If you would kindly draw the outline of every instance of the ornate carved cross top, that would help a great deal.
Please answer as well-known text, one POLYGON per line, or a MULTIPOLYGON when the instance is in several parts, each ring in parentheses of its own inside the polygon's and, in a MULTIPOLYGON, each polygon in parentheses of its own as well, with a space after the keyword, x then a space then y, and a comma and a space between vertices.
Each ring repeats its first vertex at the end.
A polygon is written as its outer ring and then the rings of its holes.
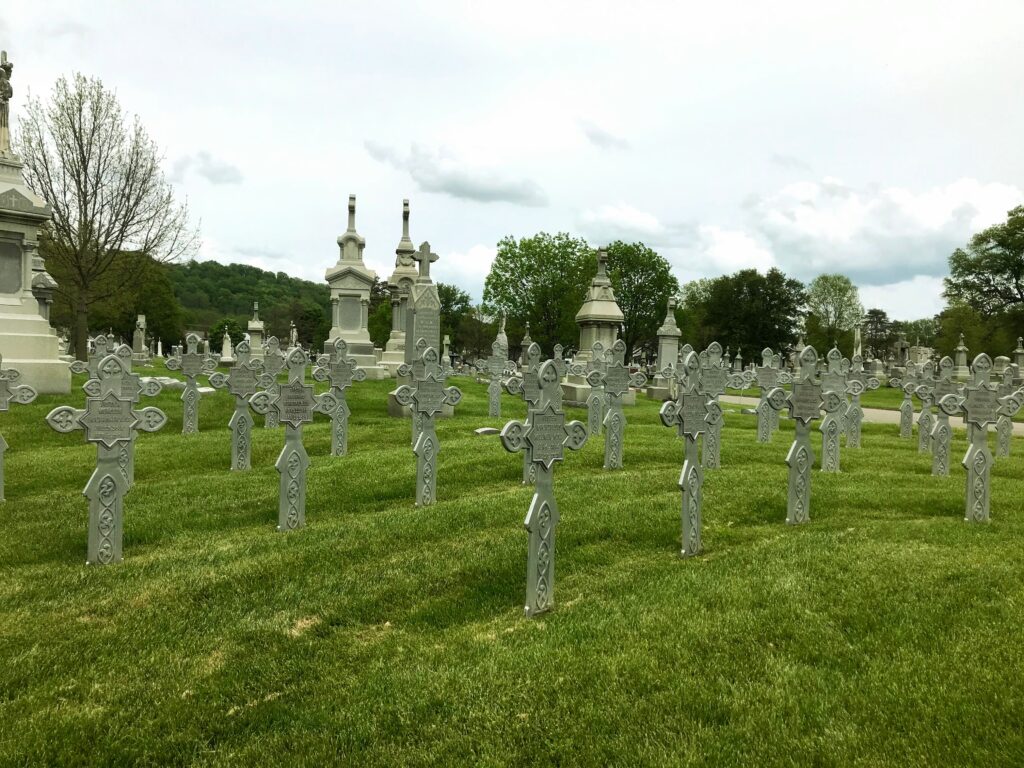
POLYGON ((430 264, 438 260, 438 255, 431 252, 429 242, 424 241, 419 248, 413 255, 413 259, 418 262, 419 268, 419 278, 426 280, 430 280, 430 264))

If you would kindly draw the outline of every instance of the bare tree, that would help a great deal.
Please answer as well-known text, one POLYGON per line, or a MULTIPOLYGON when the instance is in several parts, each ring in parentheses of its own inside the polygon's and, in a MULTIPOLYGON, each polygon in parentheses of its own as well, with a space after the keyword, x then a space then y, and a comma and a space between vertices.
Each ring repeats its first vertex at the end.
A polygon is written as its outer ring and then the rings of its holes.
POLYGON ((51 206, 53 216, 46 239, 40 243, 49 269, 59 279, 58 293, 73 309, 72 339, 76 355, 83 360, 86 354, 90 306, 130 287, 151 261, 164 262, 194 255, 199 243, 198 229, 189 226, 187 205, 175 203, 171 185, 163 178, 160 153, 136 116, 128 123, 114 92, 105 89, 101 81, 76 74, 71 82, 59 78, 48 102, 29 98, 18 136, 27 184, 51 206))

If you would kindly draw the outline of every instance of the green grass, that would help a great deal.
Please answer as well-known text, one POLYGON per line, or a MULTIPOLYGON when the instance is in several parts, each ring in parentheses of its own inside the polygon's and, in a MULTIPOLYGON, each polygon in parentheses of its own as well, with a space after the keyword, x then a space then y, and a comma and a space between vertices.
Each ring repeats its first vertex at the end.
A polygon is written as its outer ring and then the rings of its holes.
MULTIPOLYGON (((681 442, 658 421, 657 405, 640 397, 628 414, 624 472, 602 471, 602 441, 593 441, 555 470, 560 512, 555 612, 531 621, 522 616, 526 561, 525 517, 531 490, 520 486, 521 458, 471 430, 503 421, 487 418, 485 385, 457 378, 466 395, 454 419, 440 421, 439 504, 416 510, 408 422, 386 417, 387 382, 364 382, 351 389, 350 456, 332 460, 326 420, 305 428, 310 468, 305 531, 276 534, 278 430, 256 430, 252 472, 228 472, 231 399, 225 392, 203 398, 200 435, 181 436, 178 392, 156 398, 172 421, 163 432, 139 438, 135 487, 126 500, 125 562, 113 567, 85 567, 87 501, 80 495, 96 456, 79 433, 59 436, 42 422, 56 403, 83 403, 78 380, 71 398, 46 398, 0 415, 0 429, 9 442, 0 588, 0 763, 7 765, 666 765, 1020 765, 1024 760, 1024 642, 1024 444, 994 467, 991 525, 963 523, 964 471, 933 479, 929 460, 890 426, 865 425, 863 449, 844 450, 842 475, 813 474, 812 523, 795 528, 784 525, 789 424, 769 445, 756 444, 753 417, 727 412, 720 471, 707 473, 704 494, 704 557, 679 559, 681 442)), ((506 396, 505 416, 521 418, 522 404, 506 396)), ((966 449, 960 432, 953 453, 966 449)))

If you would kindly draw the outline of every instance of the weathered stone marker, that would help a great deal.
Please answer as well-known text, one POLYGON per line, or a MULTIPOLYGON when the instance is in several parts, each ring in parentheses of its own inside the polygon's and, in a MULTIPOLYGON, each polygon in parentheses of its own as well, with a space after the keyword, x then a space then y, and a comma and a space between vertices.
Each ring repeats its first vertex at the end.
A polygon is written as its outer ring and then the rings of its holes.
POLYGON ((499 342, 495 340, 492 344, 492 353, 488 358, 475 361, 477 366, 488 375, 488 417, 501 417, 502 378, 506 372, 508 362, 499 342))
POLYGON ((928 453, 932 451, 931 440, 931 435, 933 424, 932 406, 935 380, 934 375, 934 364, 930 361, 926 361, 922 366, 917 379, 918 383, 914 393, 921 403, 921 410, 917 420, 918 428, 918 453, 928 453))
POLYGON ((603 377, 607 370, 609 352, 601 341, 594 341, 591 347, 591 354, 584 364, 575 363, 568 369, 572 375, 587 377, 594 371, 600 375, 594 379, 600 383, 591 386, 586 402, 588 417, 588 435, 594 437, 603 434, 607 404, 607 398, 604 388, 603 377))
MULTIPOLYGON (((511 394, 521 396, 526 404, 527 410, 527 421, 530 417, 531 409, 538 403, 540 396, 539 369, 541 362, 541 349, 536 343, 532 343, 524 352, 524 367, 521 378, 511 378, 505 384, 507 391, 511 394)), ((524 452, 523 463, 523 484, 531 484, 535 481, 536 467, 524 452)), ((561 404, 561 396, 559 392, 557 402, 561 404)))
POLYGON ((574 451, 582 448, 588 437, 588 429, 579 421, 566 422, 564 412, 556 406, 555 390, 560 388, 560 377, 553 361, 547 361, 539 367, 540 390, 537 405, 530 408, 530 415, 524 422, 510 421, 501 431, 500 438, 505 449, 510 452, 524 451, 530 462, 536 465, 535 491, 524 524, 529 535, 527 583, 525 613, 528 618, 550 609, 554 606, 555 566, 555 534, 559 519, 559 512, 553 489, 553 467, 555 462, 563 461, 566 446, 574 451))
POLYGON ((760 389, 759 396, 759 403, 756 410, 757 418, 757 442, 766 443, 771 441, 773 433, 778 427, 778 411, 770 407, 767 402, 767 396, 770 391, 778 386, 791 383, 791 378, 788 373, 780 370, 781 362, 781 356, 775 354, 771 349, 766 347, 762 352, 762 364, 754 368, 754 380, 760 389))
MULTIPOLYGON (((995 427, 996 437, 996 451, 995 455, 997 458, 1008 457, 1011 451, 1013 426, 1012 419, 1012 414, 1006 412, 1001 407, 995 427)), ((998 384, 998 395, 1002 398, 1012 397, 1019 391, 1014 379, 1015 370, 1010 366, 1006 366, 1000 375, 1000 380, 998 384)))
POLYGON ((269 377, 261 380, 267 388, 251 396, 250 404, 257 413, 265 414, 274 409, 278 423, 285 423, 285 444, 274 466, 280 473, 278 531, 291 531, 305 526, 305 513, 306 476, 310 461, 302 440, 303 424, 312 422, 314 412, 330 415, 337 406, 337 400, 330 391, 315 396, 313 386, 305 383, 306 370, 311 361, 307 353, 300 347, 294 347, 287 355, 288 382, 271 389, 269 377))
MULTIPOLYGON (((713 340, 699 356, 700 362, 700 393, 706 395, 717 403, 720 395, 725 392, 726 379, 728 375, 722 355, 722 345, 713 340)), ((708 430, 704 435, 704 443, 701 447, 701 466, 705 469, 717 469, 722 466, 722 421, 708 425, 708 430)))
MULTIPOLYGON (((950 469, 952 430, 949 420, 949 415, 943 408, 939 406, 932 428, 931 442, 933 459, 932 464, 932 476, 948 476, 950 469)), ((956 395, 958 387, 952 380, 954 369, 954 361, 947 356, 940 360, 938 368, 938 374, 934 384, 932 396, 937 405, 946 395, 956 395)))
MULTIPOLYGON (((278 379, 285 367, 286 355, 281 349, 280 342, 276 336, 270 336, 262 346, 262 358, 264 369, 264 373, 270 377, 270 382, 265 391, 272 396, 280 393, 280 385, 278 379)), ((265 411, 264 428, 275 428, 279 426, 279 414, 276 409, 272 408, 265 411)), ((254 354, 255 350, 250 351, 254 354)))
POLYGON ((340 337, 331 342, 325 342, 325 354, 317 358, 317 366, 313 372, 313 378, 318 381, 326 381, 330 382, 331 392, 337 400, 337 406, 331 414, 332 428, 332 440, 331 455, 338 457, 347 455, 348 418, 351 410, 347 405, 345 390, 351 386, 353 382, 365 381, 366 371, 357 366, 357 359, 348 357, 348 343, 340 337))
POLYGON ((186 349, 176 356, 165 359, 165 364, 168 369, 182 372, 186 379, 186 385, 181 397, 183 404, 183 434, 193 434, 199 432, 199 405, 201 397, 196 381, 196 376, 213 374, 216 367, 215 361, 206 357, 198 351, 200 340, 197 334, 189 334, 186 338, 186 349))
POLYGON ((851 396, 851 402, 847 408, 845 421, 846 447, 851 448, 861 448, 862 425, 864 414, 860 401, 861 393, 879 388, 880 384, 878 378, 865 374, 863 357, 857 353, 851 360, 851 371, 848 377, 847 391, 851 396))
MULTIPOLYGON (((0 412, 8 412, 10 403, 15 403, 25 405, 34 401, 37 396, 36 390, 27 385, 14 385, 21 375, 20 371, 13 368, 3 368, 2 356, 0 356, 0 412)), ((4 454, 9 446, 0 434, 0 501, 4 501, 4 454)))
POLYGON ((70 363, 70 370, 76 374, 88 373, 90 379, 96 379, 98 362, 108 355, 114 353, 115 349, 113 342, 104 335, 100 335, 88 341, 89 350, 86 361, 75 360, 70 363))
POLYGON ((822 392, 837 394, 841 399, 841 404, 838 410, 826 413, 819 428, 823 436, 821 472, 840 472, 841 452, 841 435, 845 430, 845 415, 848 409, 846 398, 848 385, 847 378, 850 368, 850 364, 835 346, 826 355, 826 369, 821 375, 822 392))
POLYGON ((613 344, 604 375, 604 389, 607 400, 607 410, 604 421, 606 427, 604 469, 621 469, 623 465, 625 418, 622 402, 623 396, 629 392, 630 387, 644 387, 647 382, 647 376, 641 372, 631 373, 625 363, 626 344, 620 339, 613 344))
POLYGON ((702 550, 702 496, 703 470, 699 461, 697 439, 702 434, 706 434, 709 425, 722 418, 721 407, 717 402, 700 392, 699 381, 701 370, 698 356, 691 351, 680 365, 677 375, 677 398, 664 403, 659 412, 664 425, 670 427, 676 426, 685 443, 683 468, 678 482, 682 495, 682 556, 688 557, 700 554, 702 550))
POLYGON ((269 379, 261 381, 263 366, 262 360, 252 360, 249 340, 243 340, 234 348, 235 362, 227 374, 217 372, 210 375, 209 379, 212 386, 219 389, 227 389, 235 398, 235 408, 228 425, 231 431, 232 449, 231 469, 237 472, 251 469, 252 429, 254 425, 254 420, 250 412, 249 398, 257 392, 260 386, 269 388, 271 384, 269 379))
POLYGON ((436 502, 437 470, 437 458, 440 448, 435 428, 435 415, 441 412, 445 405, 456 406, 463 395, 456 386, 445 388, 437 351, 432 347, 426 347, 421 354, 421 366, 412 368, 410 384, 401 386, 392 393, 400 404, 411 406, 414 416, 419 415, 421 428, 413 450, 417 458, 416 483, 416 506, 428 506, 436 502))
POLYGON ((980 354, 974 360, 972 367, 974 383, 963 387, 961 395, 956 394, 946 395, 940 402, 940 407, 949 415, 962 414, 968 433, 969 447, 961 464, 967 469, 965 520, 969 522, 988 522, 990 518, 990 488, 993 457, 988 445, 988 426, 996 422, 998 415, 997 388, 989 382, 992 363, 987 354, 980 354))
POLYGON ((166 425, 166 414, 154 407, 146 407, 139 411, 134 410, 131 398, 121 394, 130 373, 118 355, 109 355, 97 364, 97 378, 89 382, 85 410, 61 405, 45 417, 49 425, 58 432, 68 433, 77 429, 84 430, 86 441, 97 445, 97 465, 83 493, 89 500, 88 546, 87 564, 108 564, 122 561, 123 523, 123 499, 130 487, 125 473, 120 465, 120 445, 134 441, 138 430, 154 432, 166 425))
POLYGON ((787 508, 787 524, 798 524, 808 522, 810 518, 811 471, 814 463, 814 454, 810 439, 810 425, 812 421, 821 417, 822 408, 828 413, 834 413, 843 406, 843 398, 835 392, 823 392, 821 382, 815 378, 818 356, 814 348, 808 345, 804 347, 799 357, 799 378, 793 383, 791 393, 778 387, 769 394, 768 403, 777 410, 788 407, 790 417, 795 421, 795 437, 786 458, 789 469, 787 508))

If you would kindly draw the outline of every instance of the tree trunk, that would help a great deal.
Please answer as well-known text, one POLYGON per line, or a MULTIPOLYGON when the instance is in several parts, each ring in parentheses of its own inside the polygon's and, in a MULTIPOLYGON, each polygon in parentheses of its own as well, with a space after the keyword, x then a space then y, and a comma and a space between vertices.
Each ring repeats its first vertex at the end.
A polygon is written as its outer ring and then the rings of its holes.
POLYGON ((88 312, 86 299, 84 293, 78 297, 75 310, 75 321, 73 331, 73 337, 74 351, 76 358, 81 361, 86 361, 88 354, 88 312))

